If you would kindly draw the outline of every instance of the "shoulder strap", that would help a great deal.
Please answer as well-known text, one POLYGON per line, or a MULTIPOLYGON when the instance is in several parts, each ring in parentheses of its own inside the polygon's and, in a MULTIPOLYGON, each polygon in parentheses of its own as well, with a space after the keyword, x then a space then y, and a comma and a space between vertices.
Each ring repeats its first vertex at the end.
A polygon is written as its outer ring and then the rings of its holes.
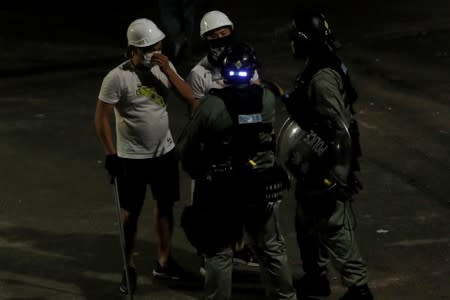
POLYGON ((296 83, 296 88, 305 89, 308 85, 315 73, 322 69, 326 68, 330 68, 334 70, 340 74, 343 80, 344 86, 344 91, 342 91, 346 93, 345 101, 347 102, 345 103, 349 108, 351 113, 354 114, 353 104, 355 103, 358 97, 357 93, 353 86, 349 75, 348 70, 344 63, 334 54, 329 55, 321 58, 320 60, 316 59, 307 65, 307 66, 301 75, 297 78, 296 83))
POLYGON ((341 65, 334 65, 330 68, 332 68, 340 74, 343 79, 344 85, 344 89, 346 93, 346 97, 345 99, 346 103, 349 107, 351 114, 355 114, 354 110, 353 105, 356 101, 358 97, 357 93, 351 81, 349 73, 347 68, 343 62, 339 61, 341 65))
POLYGON ((281 88, 274 83, 274 82, 267 80, 261 80, 261 86, 268 89, 277 97, 281 97, 282 95, 280 89, 281 88))
POLYGON ((158 93, 163 99, 167 99, 168 93, 168 89, 161 80, 160 80, 152 73, 150 69, 147 71, 143 71, 139 70, 135 67, 132 65, 131 61, 129 61, 122 66, 123 70, 127 70, 136 73, 140 80, 144 86, 151 87, 155 88, 158 93))

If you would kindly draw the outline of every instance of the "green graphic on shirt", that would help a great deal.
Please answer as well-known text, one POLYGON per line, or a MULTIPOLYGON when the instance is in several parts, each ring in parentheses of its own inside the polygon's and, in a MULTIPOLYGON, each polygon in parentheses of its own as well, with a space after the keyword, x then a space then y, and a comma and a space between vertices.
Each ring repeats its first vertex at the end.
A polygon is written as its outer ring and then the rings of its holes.
POLYGON ((163 106, 165 106, 165 103, 163 97, 160 96, 157 92, 155 88, 151 88, 146 86, 142 86, 137 89, 136 94, 139 95, 144 96, 148 98, 152 101, 158 105, 163 106))

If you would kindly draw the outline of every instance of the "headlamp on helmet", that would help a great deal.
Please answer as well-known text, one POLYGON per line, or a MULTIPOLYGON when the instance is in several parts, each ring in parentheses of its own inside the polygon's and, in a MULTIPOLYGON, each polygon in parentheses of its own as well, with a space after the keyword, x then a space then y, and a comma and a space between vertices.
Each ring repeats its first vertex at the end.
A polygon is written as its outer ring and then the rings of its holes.
POLYGON ((258 64, 255 53, 252 47, 244 43, 240 43, 227 47, 222 55, 222 60, 221 73, 226 83, 233 84, 249 83, 254 74, 258 64))

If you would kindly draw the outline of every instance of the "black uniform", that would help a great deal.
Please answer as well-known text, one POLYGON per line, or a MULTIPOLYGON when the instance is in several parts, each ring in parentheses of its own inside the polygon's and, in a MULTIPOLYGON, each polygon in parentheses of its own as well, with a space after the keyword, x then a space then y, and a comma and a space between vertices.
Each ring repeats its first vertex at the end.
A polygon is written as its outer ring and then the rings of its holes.
POLYGON ((193 205, 184 212, 183 226, 189 239, 199 251, 206 254, 206 275, 205 279, 206 299, 230 299, 231 295, 232 251, 230 245, 240 236, 243 226, 248 234, 250 244, 260 264, 268 294, 274 299, 296 299, 287 262, 286 247, 278 222, 278 207, 284 185, 285 173, 274 165, 274 155, 273 125, 275 114, 275 96, 269 89, 256 85, 246 85, 242 87, 231 86, 220 90, 214 90, 202 100, 192 119, 185 129, 178 143, 178 149, 184 169, 196 180, 193 205))

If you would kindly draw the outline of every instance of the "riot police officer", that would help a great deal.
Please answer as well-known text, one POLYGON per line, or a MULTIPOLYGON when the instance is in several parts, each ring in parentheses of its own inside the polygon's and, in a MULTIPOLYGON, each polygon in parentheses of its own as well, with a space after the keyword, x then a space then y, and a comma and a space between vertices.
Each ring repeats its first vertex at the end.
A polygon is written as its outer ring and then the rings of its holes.
POLYGON ((367 299, 374 299, 368 286, 367 267, 361 256, 357 246, 354 231, 354 219, 351 208, 352 196, 362 187, 354 173, 359 170, 357 159, 360 153, 357 124, 353 117, 352 105, 356 98, 356 93, 351 83, 347 69, 336 54, 336 49, 341 46, 335 39, 323 14, 319 11, 301 10, 294 19, 291 34, 291 46, 294 57, 306 60, 305 68, 297 80, 295 90, 283 99, 291 116, 280 131, 278 155, 283 164, 296 179, 296 197, 298 207, 296 217, 297 237, 305 274, 295 285, 300 297, 319 296, 327 296, 331 293, 327 276, 327 266, 330 260, 341 274, 343 283, 349 289, 340 300, 367 299))
MULTIPOLYGON (((199 61, 191 70, 186 80, 191 87, 195 98, 199 100, 207 94, 210 89, 222 89, 225 85, 221 70, 221 63, 220 58, 224 49, 237 41, 235 30, 235 26, 226 14, 217 10, 213 10, 204 14, 200 22, 200 35, 202 39, 208 46, 208 54, 199 61)), ((251 267, 259 267, 252 252, 244 241, 244 235, 236 241, 234 249, 234 255, 233 262, 245 265, 251 267)), ((255 70, 251 80, 252 83, 259 83, 259 76, 257 70, 255 70)), ((202 258, 202 266, 199 273, 204 274, 204 261, 202 258)), ((198 104, 199 101, 194 101, 194 107, 198 104)))
POLYGON ((182 217, 182 225, 188 238, 195 248, 206 256, 205 291, 207 299, 230 299, 233 254, 232 245, 244 228, 248 234, 249 242, 260 265, 265 288, 270 299, 296 299, 296 295, 287 261, 286 246, 278 220, 278 209, 286 179, 286 173, 274 163, 274 133, 273 129, 276 95, 268 88, 250 83, 257 66, 256 56, 252 48, 246 44, 236 44, 225 49, 221 67, 223 77, 227 85, 221 89, 213 89, 201 100, 193 116, 178 141, 179 153, 183 168, 196 182, 193 205, 185 210, 182 217))

